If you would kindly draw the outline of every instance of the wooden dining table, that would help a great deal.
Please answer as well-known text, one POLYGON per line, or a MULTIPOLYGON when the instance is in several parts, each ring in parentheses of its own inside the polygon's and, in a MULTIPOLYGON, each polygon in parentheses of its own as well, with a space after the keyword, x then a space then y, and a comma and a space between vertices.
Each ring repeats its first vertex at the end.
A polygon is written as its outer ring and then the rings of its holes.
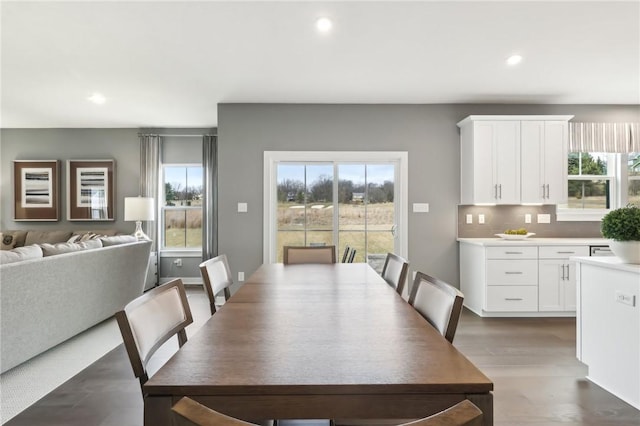
POLYGON ((441 411, 465 399, 471 400, 483 411, 485 425, 493 425, 493 383, 406 302, 367 263, 311 265, 266 264, 261 266, 240 288, 165 365, 158 370, 144 386, 144 424, 148 426, 171 425, 171 406, 184 395, 225 414, 250 421, 273 419, 419 418, 441 411))

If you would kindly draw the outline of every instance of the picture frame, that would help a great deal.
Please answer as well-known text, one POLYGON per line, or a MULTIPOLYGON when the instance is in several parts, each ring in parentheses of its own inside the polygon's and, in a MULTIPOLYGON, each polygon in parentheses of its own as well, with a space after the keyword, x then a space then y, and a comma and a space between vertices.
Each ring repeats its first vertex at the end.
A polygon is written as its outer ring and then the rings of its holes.
POLYGON ((14 221, 59 221, 59 184, 60 160, 13 160, 14 201, 14 221))
POLYGON ((115 159, 106 160, 67 160, 67 221, 115 221, 115 159))

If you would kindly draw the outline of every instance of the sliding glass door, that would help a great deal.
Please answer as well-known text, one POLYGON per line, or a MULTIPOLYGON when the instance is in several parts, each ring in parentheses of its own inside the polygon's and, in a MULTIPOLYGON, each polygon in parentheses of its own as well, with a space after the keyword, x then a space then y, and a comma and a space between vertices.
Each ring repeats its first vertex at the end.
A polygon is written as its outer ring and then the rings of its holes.
POLYGON ((404 253, 406 244, 401 231, 406 226, 402 218, 402 186, 399 180, 402 175, 402 162, 395 153, 352 153, 342 160, 346 153, 323 153, 318 162, 307 159, 286 158, 286 152, 267 160, 267 153, 265 155, 265 195, 265 208, 267 215, 265 238, 265 261, 282 262, 282 247, 286 245, 312 246, 317 245, 336 245, 339 259, 347 246, 356 250, 355 262, 368 262, 377 269, 381 268, 387 252, 404 253))

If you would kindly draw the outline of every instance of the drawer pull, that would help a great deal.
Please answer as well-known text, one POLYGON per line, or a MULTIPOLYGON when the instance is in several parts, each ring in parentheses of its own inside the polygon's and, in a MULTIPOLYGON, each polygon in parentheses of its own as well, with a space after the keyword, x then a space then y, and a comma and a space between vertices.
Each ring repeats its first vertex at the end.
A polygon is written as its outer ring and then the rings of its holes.
POLYGON ((506 298, 503 300, 510 301, 521 301, 524 299, 522 298, 506 298))
POLYGON ((558 254, 573 254, 576 252, 572 251, 557 251, 558 254))
POLYGON ((519 271, 506 271, 505 274, 510 275, 523 274, 523 272, 519 271))
POLYGON ((505 251, 505 254, 523 254, 523 252, 507 251, 505 251))

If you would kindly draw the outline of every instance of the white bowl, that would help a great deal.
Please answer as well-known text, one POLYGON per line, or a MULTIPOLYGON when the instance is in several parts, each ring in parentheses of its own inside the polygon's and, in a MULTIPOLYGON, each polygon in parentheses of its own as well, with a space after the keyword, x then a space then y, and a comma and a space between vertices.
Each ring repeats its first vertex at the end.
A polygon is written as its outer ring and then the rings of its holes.
POLYGON ((497 236, 503 239, 508 240, 522 240, 534 235, 537 235, 534 233, 527 233, 526 235, 524 234, 494 234, 497 236))

